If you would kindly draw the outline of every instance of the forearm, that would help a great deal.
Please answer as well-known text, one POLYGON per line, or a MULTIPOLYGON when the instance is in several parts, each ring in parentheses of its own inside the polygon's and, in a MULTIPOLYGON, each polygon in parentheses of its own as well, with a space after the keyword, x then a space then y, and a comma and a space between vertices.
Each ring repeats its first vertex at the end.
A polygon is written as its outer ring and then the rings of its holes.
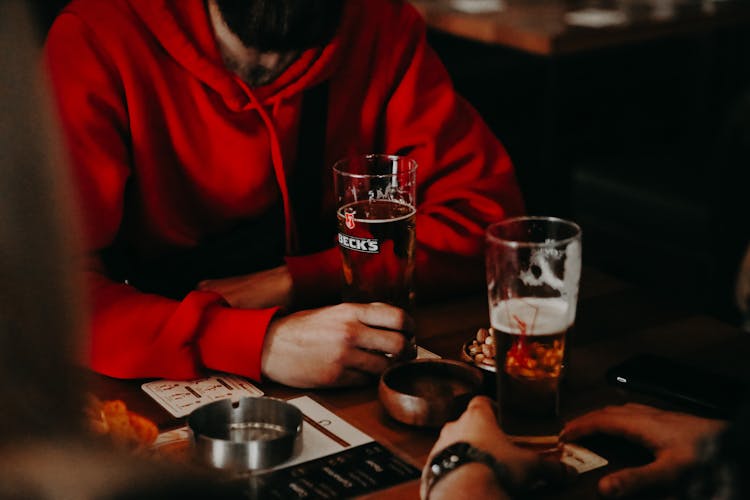
POLYGON ((187 379, 199 377, 208 369, 234 373, 256 379, 260 379, 260 364, 261 350, 267 326, 276 309, 243 310, 226 307, 218 294, 205 292, 193 292, 179 302, 152 294, 145 294, 130 286, 113 282, 97 272, 87 272, 91 309, 91 323, 89 345, 90 367, 96 371, 117 378, 133 378, 156 377, 187 379))
POLYGON ((429 494, 429 500, 452 500, 464 498, 469 499, 497 499, 501 500, 510 499, 509 495, 501 488, 490 469, 485 465, 477 463, 473 463, 464 465, 448 474, 435 484, 429 494))

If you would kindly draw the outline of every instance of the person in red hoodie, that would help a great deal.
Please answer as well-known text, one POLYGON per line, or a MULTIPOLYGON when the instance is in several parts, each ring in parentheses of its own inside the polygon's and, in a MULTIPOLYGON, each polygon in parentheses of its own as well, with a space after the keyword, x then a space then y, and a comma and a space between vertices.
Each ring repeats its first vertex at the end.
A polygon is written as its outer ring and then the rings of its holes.
POLYGON ((407 313, 388 304, 334 304, 340 285, 340 256, 335 244, 335 203, 330 168, 336 160, 359 153, 407 154, 418 162, 416 281, 421 297, 481 289, 483 230, 488 223, 522 211, 522 202, 508 155, 472 107, 455 93, 445 70, 426 42, 424 21, 407 2, 391 0, 74 0, 55 20, 45 44, 45 61, 69 145, 90 254, 85 265, 93 312, 90 359, 92 369, 117 378, 194 378, 211 369, 259 379, 264 376, 295 387, 346 385, 368 382, 388 365, 386 354, 397 354, 405 347, 401 332, 414 328, 407 313))

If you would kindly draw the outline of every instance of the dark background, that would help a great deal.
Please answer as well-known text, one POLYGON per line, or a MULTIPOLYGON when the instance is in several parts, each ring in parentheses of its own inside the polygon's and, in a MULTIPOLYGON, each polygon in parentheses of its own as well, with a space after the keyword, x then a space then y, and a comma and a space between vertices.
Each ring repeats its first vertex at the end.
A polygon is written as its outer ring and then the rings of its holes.
POLYGON ((741 319, 733 298, 737 269, 748 239, 747 207, 750 161, 750 28, 738 25, 690 36, 680 36, 557 57, 535 56, 505 48, 471 42, 436 32, 430 33, 431 42, 450 71, 458 90, 477 108, 508 149, 514 161, 529 213, 572 217, 584 228, 584 262, 668 296, 686 306, 738 324, 741 319))

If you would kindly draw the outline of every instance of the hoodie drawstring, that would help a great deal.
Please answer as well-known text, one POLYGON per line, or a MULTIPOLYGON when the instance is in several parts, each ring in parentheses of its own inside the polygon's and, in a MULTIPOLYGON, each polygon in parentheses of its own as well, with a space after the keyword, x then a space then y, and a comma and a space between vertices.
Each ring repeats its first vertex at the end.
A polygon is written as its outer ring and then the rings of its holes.
POLYGON ((306 90, 301 103, 297 147, 297 161, 294 178, 288 180, 277 130, 272 117, 277 116, 281 105, 281 99, 273 100, 272 115, 263 107, 248 89, 252 104, 257 110, 269 134, 272 162, 277 182, 282 196, 285 221, 286 251, 288 255, 299 255, 303 253, 313 253, 327 249, 335 238, 336 225, 334 220, 322 219, 323 195, 329 182, 322 176, 326 170, 326 138, 328 118, 328 107, 329 85, 326 81, 306 90))
MULTIPOLYGON (((294 224, 288 186, 281 147, 277 131, 274 123, 271 117, 260 102, 251 91, 249 87, 245 87, 253 105, 258 112, 268 131, 271 149, 271 156, 273 168, 276 179, 282 198, 283 207, 285 222, 285 245, 287 255, 293 255, 296 248, 296 234, 294 230, 294 224)), ((280 98, 274 104, 273 113, 277 115, 281 102, 280 98)))
POLYGON ((282 101, 282 99, 276 99, 273 104, 272 112, 272 116, 278 116, 280 109, 282 101))

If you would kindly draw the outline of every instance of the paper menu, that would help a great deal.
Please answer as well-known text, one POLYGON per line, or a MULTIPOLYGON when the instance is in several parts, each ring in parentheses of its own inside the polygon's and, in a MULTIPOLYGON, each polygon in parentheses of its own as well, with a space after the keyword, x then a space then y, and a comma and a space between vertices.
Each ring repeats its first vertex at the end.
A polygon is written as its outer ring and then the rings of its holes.
POLYGON ((237 376, 223 374, 191 381, 158 380, 146 383, 141 386, 143 390, 172 415, 179 418, 186 416, 196 409, 209 403, 224 399, 230 399, 236 401, 244 397, 255 397, 263 395, 263 391, 245 379, 237 376))
POLYGON ((287 400, 288 402, 298 407, 302 412, 305 418, 303 423, 301 452, 290 460, 283 463, 275 468, 286 467, 313 460, 342 451, 348 448, 372 442, 373 438, 364 433, 307 396, 287 400))
POLYGON ((251 498, 297 499, 301 498, 316 499, 353 498, 388 488, 397 484, 420 479, 420 469, 394 455, 391 451, 376 441, 368 443, 311 461, 296 465, 253 475, 247 480, 251 498))
MULTIPOLYGON (((263 391, 244 378, 227 374, 216 374, 218 375, 191 381, 158 380, 142 384, 142 389, 173 416, 179 418, 186 416, 196 409, 211 402, 230 398, 233 402, 243 397, 255 397, 264 395, 263 391)), ((418 347, 418 358, 439 358, 439 356, 421 347, 418 347)))
MULTIPOLYGON (((300 451, 292 458, 272 468, 253 472, 243 477, 249 498, 350 498, 380 490, 408 481, 417 480, 420 476, 420 469, 398 457, 390 450, 310 398, 306 396, 288 400, 303 412, 303 420, 300 451)), ((194 458, 189 441, 191 432, 185 427, 162 433, 152 447, 173 460, 192 462, 194 458)))

